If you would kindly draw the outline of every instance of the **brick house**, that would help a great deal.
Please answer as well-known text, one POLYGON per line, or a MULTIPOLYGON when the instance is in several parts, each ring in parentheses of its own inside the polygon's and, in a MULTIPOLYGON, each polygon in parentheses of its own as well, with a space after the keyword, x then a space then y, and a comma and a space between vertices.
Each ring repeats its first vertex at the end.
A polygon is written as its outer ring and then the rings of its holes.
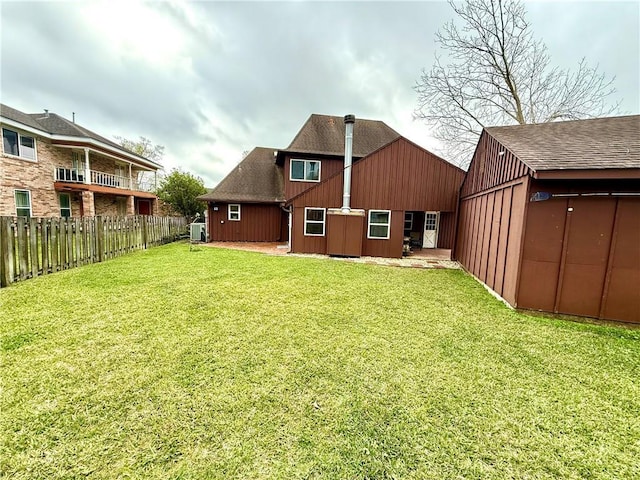
POLYGON ((0 104, 0 127, 2 131, 2 155, 0 159, 0 216, 74 217, 103 215, 118 216, 141 214, 148 215, 158 212, 158 199, 151 191, 154 187, 156 171, 162 167, 158 164, 124 149, 117 144, 73 122, 53 113, 27 114, 0 104))

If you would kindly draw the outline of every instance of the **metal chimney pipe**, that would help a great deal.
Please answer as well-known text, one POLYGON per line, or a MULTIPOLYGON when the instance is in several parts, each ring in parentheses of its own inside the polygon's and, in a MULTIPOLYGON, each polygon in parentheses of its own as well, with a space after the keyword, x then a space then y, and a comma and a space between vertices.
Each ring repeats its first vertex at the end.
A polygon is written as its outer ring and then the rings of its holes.
POLYGON ((43 118, 49 118, 49 111, 48 109, 44 109, 44 113, 45 117, 43 118))
POLYGON ((350 209, 351 175, 352 159, 353 137, 353 129, 355 121, 355 116, 351 114, 344 116, 345 130, 345 148, 344 171, 343 194, 343 201, 342 212, 349 213, 350 209))

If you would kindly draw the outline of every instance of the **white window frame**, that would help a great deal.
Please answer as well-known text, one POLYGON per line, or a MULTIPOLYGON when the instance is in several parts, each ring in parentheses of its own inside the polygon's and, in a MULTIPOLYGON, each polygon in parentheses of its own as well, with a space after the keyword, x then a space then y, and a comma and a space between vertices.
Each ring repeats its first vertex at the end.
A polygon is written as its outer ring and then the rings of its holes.
POLYGON ((385 240, 390 238, 391 214, 391 210, 369 210, 368 215, 367 238, 370 239, 376 239, 385 240), (387 226, 387 234, 385 237, 379 236, 371 236, 371 225, 376 226, 387 226), (372 214, 377 214, 380 213, 388 213, 388 222, 384 223, 371 223, 372 214))
POLYGON ((241 205, 239 204, 229 204, 228 207, 228 220, 231 221, 240 221, 241 219, 241 205), (232 211, 232 207, 237 207, 237 211, 232 211), (236 216, 237 214, 237 218, 233 218, 236 216))
POLYGON ((69 206, 68 208, 69 213, 68 217, 72 217, 72 213, 71 198, 70 194, 66 193, 59 193, 59 197, 60 217, 62 218, 64 217, 62 213, 63 209, 66 210, 68 209, 65 207, 62 207, 62 202, 61 200, 63 196, 66 196, 69 200, 69 206))
POLYGON ((16 130, 10 128, 2 127, 0 133, 2 136, 2 151, 4 155, 13 158, 15 158, 31 162, 37 162, 37 140, 35 136, 31 135, 23 135, 20 131, 16 130), (6 152, 4 146, 4 131, 6 130, 15 133, 18 137, 18 155, 6 152), (21 155, 21 139, 24 137, 33 139, 34 158, 26 157, 21 155))
POLYGON ((19 192, 25 192, 28 194, 29 204, 29 217, 30 219, 33 215, 32 208, 32 199, 31 192, 30 190, 20 189, 14 189, 14 200, 16 216, 19 216, 17 212, 18 208, 24 209, 26 207, 18 207, 17 202, 16 193, 19 192))
POLYGON ((414 213, 412 212, 405 212, 404 226, 404 230, 407 231, 407 230, 411 231, 413 228, 414 213), (407 228, 407 222, 409 222, 409 226, 407 228), (409 218, 407 221, 407 216, 409 216, 409 218))
POLYGON ((305 207, 304 214, 304 236, 309 236, 324 237, 326 232, 326 208, 314 207, 305 207), (319 210, 323 212, 323 221, 312 220, 308 220, 307 215, 310 210, 319 210), (307 233, 307 224, 322 224, 322 234, 307 233))
POLYGON ((301 182, 313 182, 317 183, 321 181, 321 168, 322 162, 319 160, 295 159, 291 159, 289 163, 290 165, 289 177, 290 181, 301 182), (304 178, 302 179, 294 179, 292 176, 293 162, 304 162, 303 174, 304 178), (307 179, 308 169, 308 165, 311 163, 318 163, 318 180, 311 180, 307 179))

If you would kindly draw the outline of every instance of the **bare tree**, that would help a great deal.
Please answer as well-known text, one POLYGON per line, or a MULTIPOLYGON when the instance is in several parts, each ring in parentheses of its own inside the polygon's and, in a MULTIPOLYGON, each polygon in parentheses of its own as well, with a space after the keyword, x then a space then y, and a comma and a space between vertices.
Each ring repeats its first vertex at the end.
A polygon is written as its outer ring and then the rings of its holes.
POLYGON ((430 71, 424 70, 414 89, 418 92, 418 105, 413 116, 434 127, 434 135, 443 142, 446 154, 451 160, 464 167, 468 165, 480 134, 484 126, 537 123, 602 116, 618 111, 619 104, 610 105, 606 98, 614 92, 613 81, 581 59, 575 72, 551 66, 550 57, 544 42, 534 39, 524 6, 520 1, 496 0, 469 0, 459 3, 448 1, 462 23, 459 27, 454 21, 445 24, 436 35, 436 41, 447 55, 446 65, 438 55, 430 71))
POLYGON ((164 146, 160 145, 154 145, 147 137, 140 136, 138 141, 134 141, 120 136, 115 136, 119 143, 123 148, 143 157, 159 163, 162 159, 164 154, 164 146))

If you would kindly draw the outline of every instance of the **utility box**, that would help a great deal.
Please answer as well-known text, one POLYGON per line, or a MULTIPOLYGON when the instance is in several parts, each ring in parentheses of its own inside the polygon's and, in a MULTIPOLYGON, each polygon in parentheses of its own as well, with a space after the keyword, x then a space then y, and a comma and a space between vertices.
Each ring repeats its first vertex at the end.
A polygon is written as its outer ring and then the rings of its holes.
POLYGON ((354 257, 360 257, 362 253, 362 246, 364 229, 365 211, 360 209, 352 209, 345 213, 340 209, 327 209, 327 255, 354 257))
POLYGON ((206 223, 190 223, 190 238, 191 242, 206 242, 206 223))

